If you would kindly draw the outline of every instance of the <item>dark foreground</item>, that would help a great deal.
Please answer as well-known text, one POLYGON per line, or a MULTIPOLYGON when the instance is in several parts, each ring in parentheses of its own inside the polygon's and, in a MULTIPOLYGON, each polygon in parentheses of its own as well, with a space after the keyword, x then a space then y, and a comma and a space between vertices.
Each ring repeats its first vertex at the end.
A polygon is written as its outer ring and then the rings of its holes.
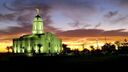
POLYGON ((124 55, 103 55, 99 56, 101 55, 97 55, 89 56, 91 55, 85 56, 43 56, 39 55, 30 57, 18 54, 11 54, 5 53, 1 53, 0 56, 0 63, 11 64, 20 64, 18 65, 23 64, 21 65, 26 64, 35 64, 39 65, 37 64, 48 65, 48 64, 55 65, 61 65, 76 64, 90 65, 92 64, 97 65, 101 64, 100 65, 104 64, 109 65, 109 64, 112 65, 116 65, 116 64, 118 65, 123 64, 128 65, 128 56, 124 55))

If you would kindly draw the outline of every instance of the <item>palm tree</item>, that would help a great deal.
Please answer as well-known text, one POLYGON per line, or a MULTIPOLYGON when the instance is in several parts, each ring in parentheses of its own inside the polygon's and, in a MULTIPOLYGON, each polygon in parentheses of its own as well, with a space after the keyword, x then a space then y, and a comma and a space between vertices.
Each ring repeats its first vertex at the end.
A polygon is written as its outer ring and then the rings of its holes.
POLYGON ((94 50, 94 46, 92 45, 90 46, 91 50, 94 50))
POLYGON ((67 48, 67 44, 62 44, 63 49, 64 48, 67 48))
POLYGON ((9 54, 9 46, 6 47, 8 48, 6 48, 9 54))
POLYGON ((67 44, 62 44, 63 49, 63 53, 70 53, 71 52, 70 48, 67 47, 67 44))
POLYGON ((11 48, 12 50, 12 46, 7 46, 7 48, 6 48, 8 51, 9 54, 10 50, 11 48))

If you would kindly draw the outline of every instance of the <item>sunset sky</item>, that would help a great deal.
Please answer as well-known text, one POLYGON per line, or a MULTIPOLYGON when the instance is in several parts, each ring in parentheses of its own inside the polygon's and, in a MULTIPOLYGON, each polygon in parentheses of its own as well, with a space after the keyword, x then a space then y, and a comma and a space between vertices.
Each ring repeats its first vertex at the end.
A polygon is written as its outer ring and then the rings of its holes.
POLYGON ((58 37, 62 39, 64 43, 68 44, 72 49, 77 48, 81 49, 83 43, 88 49, 90 45, 96 46, 97 40, 98 40, 99 45, 103 45, 106 41, 105 40, 106 37, 107 42, 119 41, 123 41, 125 38, 128 39, 128 0, 0 0, 0 52, 2 52, 6 51, 6 46, 8 46, 12 45, 12 39, 15 38, 19 37, 22 35, 31 33, 32 21, 34 17, 36 12, 35 9, 38 8, 40 9, 40 14, 42 17, 44 21, 44 27, 46 32, 50 32, 55 33, 58 37))

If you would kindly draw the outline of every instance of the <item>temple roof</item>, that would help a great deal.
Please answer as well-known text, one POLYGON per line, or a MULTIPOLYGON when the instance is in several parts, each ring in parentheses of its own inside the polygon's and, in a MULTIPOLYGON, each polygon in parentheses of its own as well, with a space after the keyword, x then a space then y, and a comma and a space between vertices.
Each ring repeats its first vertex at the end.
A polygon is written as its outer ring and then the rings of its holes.
POLYGON ((37 15, 34 17, 41 18, 41 16, 39 15, 37 15))

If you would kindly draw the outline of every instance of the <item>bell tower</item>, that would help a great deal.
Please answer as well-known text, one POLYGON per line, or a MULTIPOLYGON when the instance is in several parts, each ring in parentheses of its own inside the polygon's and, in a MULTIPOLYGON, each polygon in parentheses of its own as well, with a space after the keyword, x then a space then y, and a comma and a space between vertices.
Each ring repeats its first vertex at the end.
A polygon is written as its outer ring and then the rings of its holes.
POLYGON ((32 34, 40 34, 44 33, 43 25, 43 21, 40 15, 39 14, 39 9, 36 9, 36 16, 34 17, 32 29, 32 34))

